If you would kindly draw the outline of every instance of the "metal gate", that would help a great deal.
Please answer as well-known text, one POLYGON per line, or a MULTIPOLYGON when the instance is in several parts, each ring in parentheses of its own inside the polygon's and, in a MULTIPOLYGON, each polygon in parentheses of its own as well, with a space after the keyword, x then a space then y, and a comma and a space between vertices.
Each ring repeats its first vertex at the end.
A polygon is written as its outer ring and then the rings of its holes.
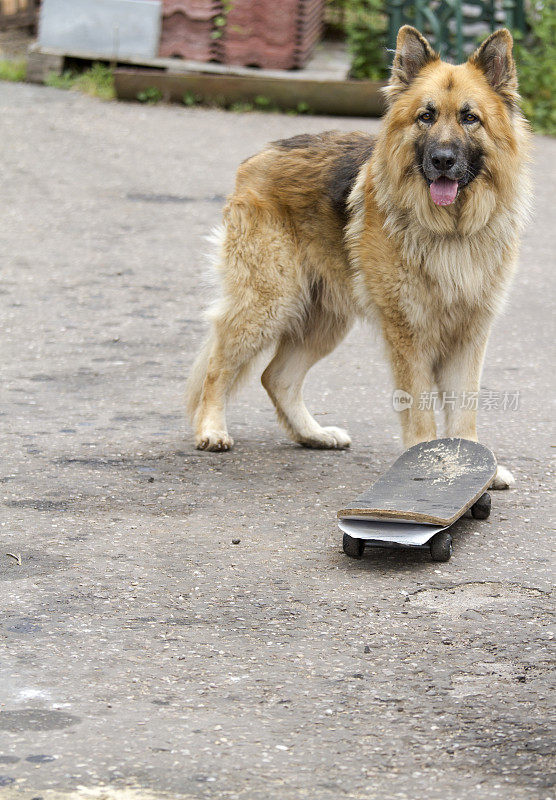
POLYGON ((458 63, 462 62, 477 45, 478 41, 499 27, 505 27, 525 31, 524 0, 447 0, 438 0, 431 2, 420 0, 387 0, 386 7, 389 20, 388 31, 388 48, 395 50, 397 32, 403 24, 412 24, 425 35, 444 59, 458 63))

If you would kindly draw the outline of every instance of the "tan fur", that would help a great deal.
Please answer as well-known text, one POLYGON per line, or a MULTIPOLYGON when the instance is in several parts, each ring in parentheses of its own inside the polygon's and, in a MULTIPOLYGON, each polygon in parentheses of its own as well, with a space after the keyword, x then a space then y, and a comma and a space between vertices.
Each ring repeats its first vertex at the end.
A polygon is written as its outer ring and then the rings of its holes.
MULTIPOLYGON (((196 446, 202 449, 226 449, 232 445, 225 423, 225 402, 231 388, 262 348, 275 347, 275 354, 261 379, 293 440, 312 447, 346 447, 350 439, 341 428, 323 428, 310 416, 302 400, 302 383, 308 369, 337 345, 358 314, 378 321, 387 344, 395 385, 415 397, 413 407, 400 413, 405 446, 437 436, 433 412, 418 409, 418 396, 435 388, 458 394, 477 390, 490 326, 507 290, 516 262, 519 235, 527 209, 527 176, 528 128, 515 104, 517 88, 508 32, 495 33, 464 65, 454 66, 441 61, 419 34, 406 26, 400 32, 392 77, 387 91, 389 107, 371 158, 365 158, 368 136, 328 132, 318 137, 300 137, 273 144, 240 166, 235 191, 225 209, 219 264, 223 298, 212 312, 211 336, 195 367, 189 389, 189 405, 195 424, 196 446), (440 110, 435 131, 446 140, 468 134, 484 154, 484 167, 448 207, 435 206, 415 158, 420 112, 431 100, 440 110), (331 187, 341 186, 343 167, 357 162, 345 219, 331 199, 331 187), (464 133, 457 114, 463 102, 470 104, 483 123, 464 133)), ((447 414, 447 434, 476 439, 476 413, 457 409, 447 414)))

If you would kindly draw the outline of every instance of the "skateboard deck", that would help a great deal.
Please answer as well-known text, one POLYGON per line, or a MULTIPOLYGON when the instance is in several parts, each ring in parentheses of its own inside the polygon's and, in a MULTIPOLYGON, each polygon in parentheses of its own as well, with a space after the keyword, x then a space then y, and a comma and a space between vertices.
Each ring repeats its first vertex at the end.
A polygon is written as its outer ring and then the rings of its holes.
POLYGON ((496 472, 496 461, 492 452, 480 443, 459 438, 445 438, 418 444, 405 451, 384 474, 367 490, 338 512, 339 527, 351 537, 369 542, 410 546, 422 546, 437 533, 450 526, 482 497, 496 472))

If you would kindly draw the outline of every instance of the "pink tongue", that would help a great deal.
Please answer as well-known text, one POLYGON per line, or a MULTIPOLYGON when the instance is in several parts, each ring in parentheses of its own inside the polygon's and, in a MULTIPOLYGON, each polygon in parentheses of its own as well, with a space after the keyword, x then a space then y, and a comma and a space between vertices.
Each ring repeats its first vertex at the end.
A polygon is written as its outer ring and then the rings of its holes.
POLYGON ((456 197, 458 188, 458 182, 455 180, 451 180, 445 177, 440 177, 430 184, 430 188, 431 198, 436 205, 445 206, 453 203, 456 197))

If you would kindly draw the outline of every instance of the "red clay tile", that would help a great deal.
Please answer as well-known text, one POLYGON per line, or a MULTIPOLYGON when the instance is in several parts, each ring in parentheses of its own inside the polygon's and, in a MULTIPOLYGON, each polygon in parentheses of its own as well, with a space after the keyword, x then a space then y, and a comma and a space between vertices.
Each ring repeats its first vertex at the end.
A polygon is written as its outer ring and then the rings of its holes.
POLYGON ((271 0, 235 0, 227 16, 227 23, 224 34, 217 42, 215 49, 218 59, 228 64, 251 65, 267 68, 289 69, 303 66, 322 32, 324 9, 324 0, 271 0))
POLYGON ((214 44, 213 33, 215 29, 214 20, 222 10, 222 4, 217 0, 163 0, 162 30, 159 51, 160 56, 165 57, 177 56, 182 58, 203 61, 208 61, 214 58, 214 44))

